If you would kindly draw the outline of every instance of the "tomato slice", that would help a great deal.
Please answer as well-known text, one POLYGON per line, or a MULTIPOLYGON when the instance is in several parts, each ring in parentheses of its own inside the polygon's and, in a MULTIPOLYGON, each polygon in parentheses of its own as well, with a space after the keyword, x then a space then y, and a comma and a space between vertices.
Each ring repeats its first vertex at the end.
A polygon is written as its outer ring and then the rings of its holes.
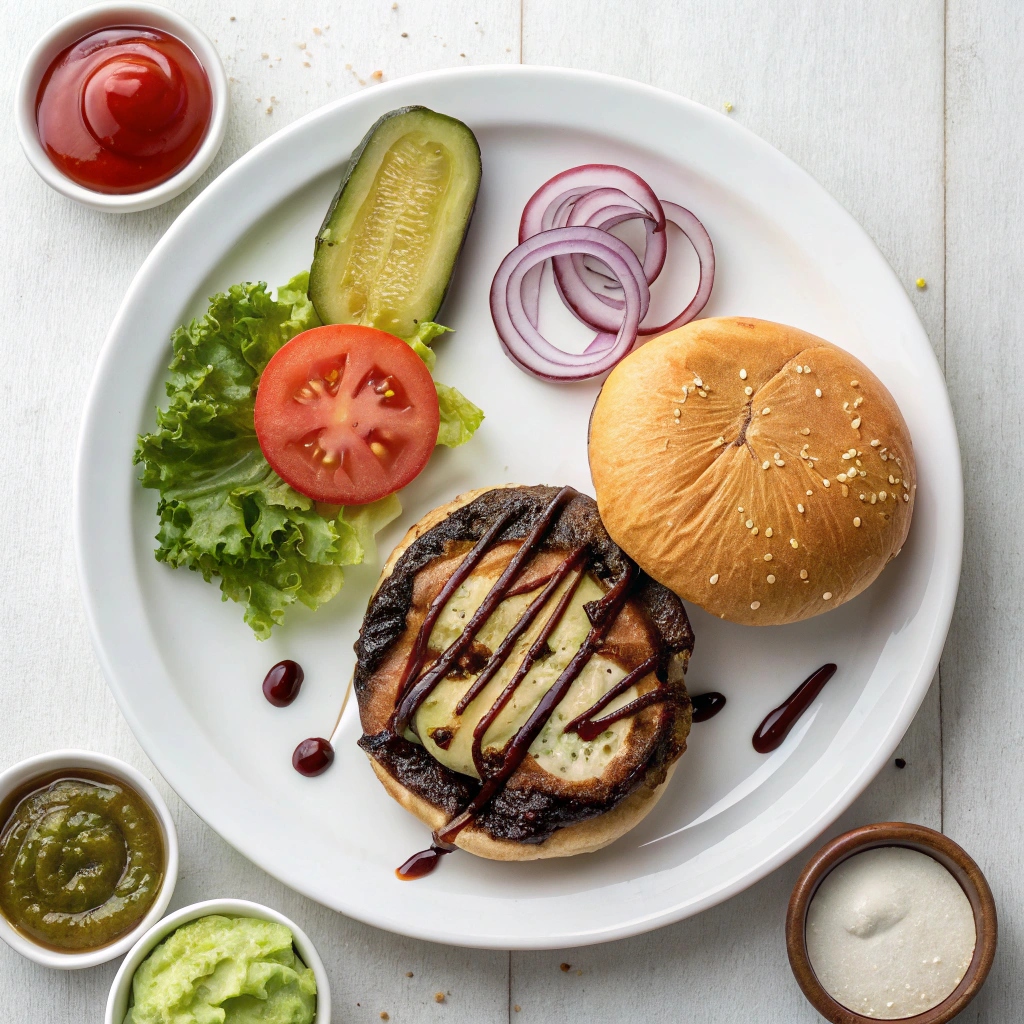
POLYGON ((270 360, 259 382, 255 405, 255 428, 260 446, 271 467, 296 490, 320 502, 346 505, 363 504, 378 500, 408 484, 424 468, 436 443, 439 426, 439 406, 433 379, 423 362, 405 342, 383 331, 357 325, 330 325, 307 330, 284 345, 270 360))

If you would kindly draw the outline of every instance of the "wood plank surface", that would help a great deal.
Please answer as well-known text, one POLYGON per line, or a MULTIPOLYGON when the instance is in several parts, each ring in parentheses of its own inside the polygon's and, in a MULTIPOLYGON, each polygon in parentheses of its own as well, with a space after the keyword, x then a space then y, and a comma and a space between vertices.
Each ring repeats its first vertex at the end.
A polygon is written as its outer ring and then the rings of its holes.
MULTIPOLYGON (((5 596, 0 606, 0 768, 32 754, 64 746, 100 750, 132 762, 157 782, 172 808, 180 836, 182 873, 171 908, 221 895, 251 898, 289 914, 309 932, 328 968, 338 1021, 401 1021, 496 1024, 507 1019, 508 954, 461 950, 404 939, 351 921, 297 895, 238 855, 173 795, 134 741, 100 674, 81 610, 70 526, 71 474, 81 412, 97 353, 129 283, 146 255, 175 217, 216 174, 280 127, 330 100, 373 86, 377 69, 385 79, 432 68, 519 59, 519 0, 415 2, 392 7, 392 0, 347 0, 342 6, 302 0, 176 0, 170 5, 200 26, 216 42, 231 80, 232 106, 226 141, 212 169, 183 196, 154 211, 119 217, 86 209, 54 193, 37 178, 20 151, 11 116, 0 120, 0 169, 5 188, 0 214, 0 284, 12 310, 0 356, 0 422, 4 424, 0 482, 0 529, 8 539, 0 555, 5 596), (436 992, 451 992, 437 1004, 436 992)), ((80 973, 55 972, 36 966, 0 943, 0 1023, 7 1024, 80 1024, 100 1020, 117 963, 80 973)), ((6 109, 10 110, 16 65, 45 28, 85 2, 43 0, 29 5, 4 4, 4 28, 13 62, 6 80, 6 109)))
MULTIPOLYGON (((12 316, 0 362, 2 580, 7 594, 0 606, 0 767, 55 746, 83 746, 123 757, 157 780, 178 822, 183 869, 173 906, 221 895, 247 897, 280 908, 308 929, 330 971, 337 1021, 480 1021, 814 1021, 789 972, 781 934, 785 903, 803 856, 733 900, 690 921, 632 940, 579 950, 522 954, 451 949, 394 936, 335 915, 293 893, 239 856, 181 804, 148 763, 121 717, 98 670, 80 608, 69 518, 74 441, 96 353, 131 278, 163 230, 205 184, 262 138, 332 98, 373 86, 375 70, 386 79, 437 67, 516 61, 588 68, 646 81, 722 109, 803 165, 865 225, 904 282, 947 369, 967 465, 969 523, 961 599, 942 669, 942 709, 936 684, 899 750, 908 767, 888 766, 832 831, 888 817, 941 825, 967 845, 991 877, 1003 912, 1002 950, 992 981, 963 1019, 1010 1024, 1024 999, 1024 984, 1014 967, 1021 955, 1018 843, 1009 841, 1024 819, 1019 791, 1022 714, 1013 693, 1022 650, 1014 626, 1020 612, 1015 576, 1022 568, 1008 481, 1021 460, 1019 409, 1010 387, 984 389, 993 373, 1016 382, 1023 359, 1006 297, 1021 263, 1019 178, 1024 136, 1012 115, 1022 98, 1021 13, 1011 0, 942 0, 775 0, 397 0, 351 0, 335 5, 304 0, 172 0, 216 41, 231 79, 232 113, 226 142, 212 170, 183 197, 155 211, 118 218, 87 210, 49 191, 26 165, 8 117, 0 125, 0 165, 6 192, 0 214, 0 279, 12 316)), ((70 975, 34 966, 0 944, 0 1022, 72 1024, 99 1019, 115 965, 70 975)), ((9 51, 17 60, 52 21, 84 3, 42 0, 3 9, 9 51)), ((6 77, 9 109, 14 67, 6 77)))
MULTIPOLYGON (((580 67, 642 80, 722 110, 728 102, 733 116, 811 172, 867 229, 908 288, 940 359, 943 353, 943 2, 921 0, 895 5, 883 0, 844 0, 832 3, 689 0, 594 4, 588 0, 524 0, 523 62, 580 67), (914 288, 918 276, 928 281, 924 292, 914 288)), ((789 970, 782 936, 786 902, 804 857, 800 857, 735 899, 690 920, 631 940, 578 950, 512 954, 512 1015, 523 1022, 590 1019, 711 1024, 728 1021, 812 1021, 820 1019, 801 994, 789 970)), ((938 828, 941 822, 939 693, 935 684, 899 751, 908 768, 887 768, 830 833, 872 820, 910 820, 938 828)))
POLYGON ((1024 466, 1021 405, 1016 386, 1024 381, 1024 339, 1017 294, 1024 272, 1021 176, 1024 148, 1019 112, 1024 99, 1024 8, 1013 0, 996 0, 980 5, 967 0, 949 0, 947 28, 947 203, 947 379, 957 421, 965 474, 966 514, 964 561, 958 605, 943 658, 944 825, 949 835, 966 846, 991 881, 999 913, 999 951, 987 986, 959 1020, 984 1024, 1020 1021, 1024 1004, 1024 889, 1021 884, 1024 865, 1020 836, 1024 813, 1022 754, 1024 706, 1021 699, 1024 545, 1019 525, 1020 476, 1024 466))

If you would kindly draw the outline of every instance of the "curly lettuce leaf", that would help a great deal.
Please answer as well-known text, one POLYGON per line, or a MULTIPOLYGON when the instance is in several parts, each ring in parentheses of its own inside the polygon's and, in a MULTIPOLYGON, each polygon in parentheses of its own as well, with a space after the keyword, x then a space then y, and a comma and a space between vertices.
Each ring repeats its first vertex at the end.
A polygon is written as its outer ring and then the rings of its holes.
MULTIPOLYGON (((397 494, 365 506, 327 510, 287 485, 270 467, 259 448, 252 417, 258 378, 275 352, 294 336, 320 323, 307 297, 308 273, 302 273, 280 288, 272 299, 265 283, 235 285, 211 298, 207 314, 178 329, 172 337, 173 358, 166 387, 169 405, 156 411, 156 431, 139 437, 134 462, 142 465, 141 483, 160 491, 156 559, 201 573, 207 582, 218 579, 223 597, 244 605, 244 618, 259 639, 266 639, 296 601, 314 610, 340 592, 344 567, 375 556, 374 534, 402 512, 397 494)), ((469 439, 484 414, 452 388, 438 385, 442 424, 439 443, 453 445, 469 439)), ((425 322, 408 342, 431 369, 435 361, 429 342, 449 329, 425 322)))

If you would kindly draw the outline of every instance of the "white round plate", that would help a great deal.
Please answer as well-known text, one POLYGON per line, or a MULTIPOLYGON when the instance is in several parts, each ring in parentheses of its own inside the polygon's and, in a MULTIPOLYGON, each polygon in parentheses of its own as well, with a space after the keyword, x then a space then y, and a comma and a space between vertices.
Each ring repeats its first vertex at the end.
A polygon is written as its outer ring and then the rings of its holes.
POLYGON ((153 251, 130 288, 99 360, 81 435, 76 478, 76 543, 84 598, 101 664, 134 734, 171 785, 213 828, 256 863, 304 894, 363 921, 412 936, 480 947, 549 948, 625 937, 692 915, 739 892, 799 851, 846 808, 890 756, 916 712, 935 671, 953 607, 962 546, 962 490, 957 441, 947 394, 928 340, 901 285, 865 233, 819 185, 776 150, 720 114, 665 92, 609 77, 555 69, 496 67, 433 73, 382 85, 312 113, 269 139, 231 167, 184 211, 153 251), (131 460, 137 432, 151 429, 175 326, 205 309, 205 296, 246 279, 280 284, 310 263, 313 239, 348 156, 375 118, 390 109, 417 102, 465 120, 480 138, 485 172, 475 217, 441 320, 458 332, 438 342, 437 376, 480 404, 488 416, 476 437, 460 449, 435 453, 428 468, 402 495, 406 513, 378 539, 385 554, 418 516, 466 489, 510 481, 590 487, 585 427, 598 384, 548 385, 519 372, 502 354, 487 310, 490 280, 503 255, 515 245, 521 207, 536 187, 558 170, 588 161, 620 163, 636 170, 663 196, 693 209, 714 238, 719 270, 706 315, 741 314, 790 323, 837 342, 867 363, 896 395, 916 443, 920 481, 913 530, 901 556, 864 595, 830 614, 794 626, 758 629, 727 624, 690 609, 697 640, 689 676, 690 691, 722 690, 730 702, 721 716, 697 727, 665 797, 643 823, 609 849, 567 860, 504 865, 457 853, 424 881, 400 883, 393 869, 430 840, 426 829, 386 796, 356 745, 359 719, 350 701, 336 734, 337 761, 329 772, 311 781, 294 773, 289 760, 297 740, 332 732, 355 660, 351 648, 380 563, 347 570, 343 594, 315 614, 298 608, 267 643, 255 642, 240 611, 194 573, 171 570, 153 559, 156 493, 139 487, 131 460), (749 737, 764 714, 826 660, 838 662, 839 671, 781 748, 767 758, 754 753, 749 737), (285 656, 300 661, 307 676, 301 697, 290 709, 274 709, 261 696, 261 678, 285 656))

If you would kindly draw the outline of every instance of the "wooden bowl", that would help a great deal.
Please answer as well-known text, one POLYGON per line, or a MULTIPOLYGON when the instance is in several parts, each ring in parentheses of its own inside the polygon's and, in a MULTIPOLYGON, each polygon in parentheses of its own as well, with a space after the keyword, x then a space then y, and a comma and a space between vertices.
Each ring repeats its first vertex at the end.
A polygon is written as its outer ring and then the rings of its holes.
POLYGON ((979 991, 991 968, 997 943, 997 915, 992 893, 981 870, 962 848, 941 833, 920 825, 898 822, 888 822, 862 826, 833 839, 814 855, 799 877, 789 901, 786 925, 787 948, 792 970, 805 996, 820 1014, 833 1024, 876 1024, 880 1018, 867 1017, 840 1004, 820 984, 810 962, 806 945, 806 919, 809 906, 819 886, 832 869, 850 857, 872 848, 891 846, 906 847, 930 855, 953 875, 969 899, 974 915, 976 930, 976 943, 971 963, 957 987, 939 1004, 911 1017, 898 1018, 901 1024, 944 1024, 961 1012, 979 991))

